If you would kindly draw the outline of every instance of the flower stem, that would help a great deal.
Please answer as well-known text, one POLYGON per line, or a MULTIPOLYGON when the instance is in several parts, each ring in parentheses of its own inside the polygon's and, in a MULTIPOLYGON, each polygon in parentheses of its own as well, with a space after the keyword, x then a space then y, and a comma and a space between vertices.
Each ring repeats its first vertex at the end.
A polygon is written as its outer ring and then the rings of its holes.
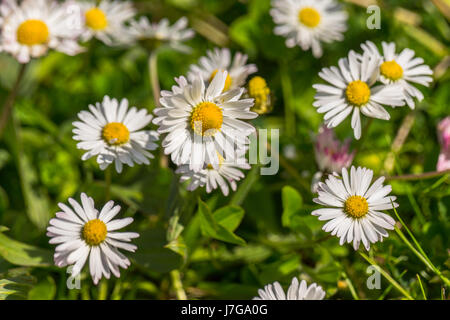
POLYGON ((160 100, 160 89, 158 73, 157 58, 157 51, 155 50, 151 52, 149 59, 149 69, 150 81, 155 104, 156 108, 160 106, 159 98, 160 100))
POLYGON ((185 292, 183 288, 183 285, 181 279, 181 275, 179 271, 180 270, 172 270, 170 273, 171 281, 172 279, 172 284, 176 294, 177 299, 180 300, 187 300, 187 297, 185 292))
POLYGON ((381 275, 382 275, 400 292, 409 300, 414 300, 414 298, 396 281, 384 270, 371 258, 369 257, 365 254, 361 252, 358 253, 369 263, 377 267, 381 275))
POLYGON ((354 300, 360 300, 360 299, 351 280, 348 276, 345 271, 341 273, 348 286, 351 294, 354 300))
POLYGON ((373 122, 373 118, 369 118, 362 130, 361 136, 360 140, 356 141, 355 152, 362 150, 362 147, 366 139, 370 127, 373 122))
POLYGON ((15 99, 19 90, 19 87, 24 75, 26 68, 27 64, 22 64, 20 67, 16 80, 10 93, 6 100, 2 110, 2 113, 0 119, 0 138, 1 138, 10 116, 12 110, 14 105, 15 99))
POLYGON ((285 63, 280 63, 280 71, 282 90, 284 103, 285 119, 286 132, 289 137, 293 137, 295 134, 295 113, 293 112, 292 95, 293 95, 292 90, 292 83, 289 74, 289 69, 285 63))
POLYGON ((449 170, 428 172, 420 174, 410 174, 386 177, 386 181, 396 180, 400 181, 409 181, 420 180, 429 179, 441 176, 448 174, 450 174, 450 168, 449 170))
POLYGON ((424 300, 428 300, 427 299, 423 285, 420 277, 419 274, 416 274, 421 290, 422 294, 424 298, 424 300))

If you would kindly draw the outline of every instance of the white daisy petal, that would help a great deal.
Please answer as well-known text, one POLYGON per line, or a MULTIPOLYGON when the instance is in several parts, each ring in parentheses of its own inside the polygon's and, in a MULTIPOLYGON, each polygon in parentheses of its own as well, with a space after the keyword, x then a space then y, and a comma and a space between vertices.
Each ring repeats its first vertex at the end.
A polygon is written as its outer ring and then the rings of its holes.
POLYGON ((325 298, 325 293, 321 286, 319 286, 315 283, 311 284, 308 288, 306 281, 302 280, 300 284, 298 279, 294 277, 288 290, 286 295, 284 291, 279 282, 275 282, 272 284, 265 285, 264 289, 258 289, 258 296, 253 298, 253 300, 321 300, 325 298))

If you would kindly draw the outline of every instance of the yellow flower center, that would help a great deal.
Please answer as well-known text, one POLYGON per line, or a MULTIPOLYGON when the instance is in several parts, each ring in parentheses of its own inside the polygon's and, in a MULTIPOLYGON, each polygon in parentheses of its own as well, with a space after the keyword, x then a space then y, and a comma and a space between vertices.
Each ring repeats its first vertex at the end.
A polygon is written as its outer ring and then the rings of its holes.
POLYGON ((101 9, 97 8, 92 8, 85 13, 86 23, 86 25, 92 29, 97 30, 103 30, 107 27, 108 23, 108 22, 107 18, 105 14, 101 9))
POLYGON ((380 67, 380 71, 382 75, 389 79, 394 81, 397 80, 401 79, 403 75, 403 71, 402 67, 395 61, 394 60, 390 61, 387 61, 383 63, 380 67))
POLYGON ((39 20, 31 19, 24 22, 18 27, 17 32, 17 39, 20 44, 30 46, 34 45, 43 44, 47 42, 49 37, 49 30, 45 22, 39 20))
POLYGON ((262 114, 270 111, 270 89, 267 85, 267 83, 263 77, 255 76, 249 81, 248 86, 248 95, 255 100, 254 105, 251 110, 260 114, 262 114))
MULTIPOLYGON (((232 84, 232 79, 228 73, 225 81, 225 85, 223 91, 228 91, 232 84)), ((211 82, 214 78, 216 75, 218 71, 218 69, 217 69, 213 71, 210 77, 209 82, 211 82)))
POLYGON ((96 246, 103 242, 106 238, 107 233, 107 229, 106 224, 102 221, 98 219, 94 219, 87 222, 84 226, 82 230, 82 236, 86 243, 90 246, 96 246))
POLYGON ((310 28, 313 28, 317 26, 320 22, 321 18, 320 14, 316 9, 308 7, 305 7, 299 11, 298 18, 301 23, 306 26, 310 28))
POLYGON ((126 126, 124 124, 116 122, 110 122, 112 123, 108 123, 103 129, 102 132, 102 136, 105 141, 110 145, 121 145, 126 143, 129 141, 129 137, 130 133, 126 126))
POLYGON ((213 136, 216 132, 220 130, 223 122, 223 114, 221 109, 215 104, 211 102, 202 102, 195 107, 192 112, 191 117, 191 126, 195 133, 199 135, 206 136, 213 136))
POLYGON ((369 86, 364 82, 360 80, 356 80, 349 83, 346 90, 346 95, 348 102, 355 106, 360 106, 364 105, 369 101, 371 94, 371 92, 369 86))
POLYGON ((344 212, 348 214, 350 216, 354 218, 360 218, 364 216, 368 213, 368 209, 369 209, 367 200, 364 197, 355 195, 351 196, 345 201, 344 206, 344 212))

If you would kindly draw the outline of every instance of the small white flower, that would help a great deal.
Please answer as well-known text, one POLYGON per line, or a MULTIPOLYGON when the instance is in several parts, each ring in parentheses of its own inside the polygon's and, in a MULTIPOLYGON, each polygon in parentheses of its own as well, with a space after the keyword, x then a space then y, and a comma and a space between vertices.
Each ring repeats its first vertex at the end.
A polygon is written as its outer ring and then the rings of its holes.
POLYGON ((252 299, 255 300, 323 300, 325 296, 325 292, 322 287, 313 282, 309 287, 304 279, 299 283, 298 279, 294 277, 288 290, 286 295, 279 282, 274 282, 273 284, 269 284, 264 287, 264 290, 259 288, 258 292, 259 296, 252 299))
POLYGON ((356 151, 350 152, 350 140, 348 139, 344 142, 342 142, 337 139, 334 131, 324 126, 321 126, 318 133, 315 137, 314 149, 315 159, 320 171, 332 173, 341 171, 343 167, 347 168, 351 165, 356 151))
POLYGON ((188 74, 188 78, 192 83, 199 74, 207 83, 210 83, 218 71, 227 71, 227 75, 224 87, 224 91, 237 88, 243 87, 247 78, 250 74, 257 72, 257 67, 253 64, 246 64, 247 62, 248 56, 239 52, 236 53, 232 62, 230 50, 226 48, 219 49, 215 47, 214 51, 210 50, 207 51, 207 56, 200 57, 198 65, 191 65, 188 74))
POLYGON ((411 109, 415 108, 414 98, 417 98, 419 102, 424 98, 423 94, 413 85, 410 83, 417 83, 428 87, 433 78, 429 77, 434 73, 428 66, 423 64, 424 60, 419 57, 414 58, 415 52, 408 48, 404 49, 401 53, 397 54, 395 52, 395 43, 390 43, 382 42, 383 52, 383 57, 379 52, 374 43, 370 41, 365 41, 367 42, 361 45, 364 51, 375 56, 380 59, 380 63, 379 67, 380 73, 380 81, 386 84, 397 84, 402 88, 406 101, 406 102, 411 109))
POLYGON ((1 34, 1 41, 3 50, 14 56, 19 62, 24 64, 29 62, 31 58, 37 58, 46 54, 50 48, 70 55, 79 54, 83 50, 76 41, 80 33, 71 24, 76 18, 68 9, 66 4, 60 5, 57 1, 49 0, 25 0, 20 3, 20 6, 16 0, 6 0, 1 3, 0 8, 1 19, 3 23, 1 34))
POLYGON ((154 110, 156 117, 153 122, 159 126, 158 133, 168 133, 162 143, 165 154, 171 154, 172 161, 178 165, 189 164, 189 169, 198 172, 203 169, 205 164, 211 164, 215 169, 219 169, 219 155, 226 159, 232 159, 235 155, 235 149, 249 144, 249 135, 256 131, 253 126, 238 119, 252 119, 257 117, 256 113, 249 111, 253 104, 253 99, 240 99, 245 89, 239 88, 223 92, 228 72, 218 72, 206 89, 203 79, 199 77, 195 78, 192 83, 188 83, 184 77, 177 79, 178 86, 173 86, 172 92, 162 91, 160 100, 162 107, 154 110))
POLYGON ((180 182, 190 180, 190 185, 186 188, 190 191, 193 191, 199 187, 205 187, 208 194, 219 187, 224 195, 228 197, 229 191, 229 185, 234 192, 237 188, 237 182, 245 177, 244 173, 240 169, 247 170, 251 168, 245 157, 246 150, 238 150, 237 153, 236 159, 230 160, 225 160, 222 156, 218 155, 219 159, 219 168, 215 169, 212 165, 205 165, 203 169, 198 172, 195 172, 189 169, 189 165, 182 165, 177 168, 176 173, 181 174, 180 182))
POLYGON ((321 42, 329 43, 343 40, 343 34, 347 29, 346 23, 348 16, 346 12, 340 9, 340 5, 335 0, 273 0, 272 3, 273 8, 269 12, 277 25, 274 30, 275 34, 286 37, 286 46, 290 48, 299 45, 305 51, 312 49, 313 56, 317 58, 322 56, 323 52, 321 42))
POLYGON ((323 68, 319 75, 324 80, 330 84, 315 84, 313 86, 317 91, 313 105, 318 108, 316 112, 325 113, 324 120, 328 128, 332 128, 338 126, 346 117, 352 113, 351 126, 354 131, 354 135, 356 139, 360 139, 361 135, 361 126, 360 111, 364 116, 380 119, 389 120, 391 115, 380 105, 401 106, 405 105, 404 97, 401 89, 395 85, 386 85, 373 86, 378 77, 379 58, 366 53, 362 56, 351 50, 347 58, 341 58, 339 61, 339 67, 323 68))
POLYGON ((81 36, 81 41, 88 41, 94 37, 101 41, 108 46, 125 43, 129 43, 129 35, 127 31, 125 23, 136 15, 136 11, 132 3, 128 1, 108 0, 102 0, 97 4, 98 1, 80 1, 80 8, 82 27, 83 30, 81 36))
POLYGON ((131 263, 118 249, 123 249, 134 253, 137 247, 129 243, 131 239, 139 237, 139 233, 131 232, 116 232, 134 221, 131 217, 121 219, 111 220, 120 212, 120 206, 114 206, 113 200, 106 203, 99 213, 95 208, 93 199, 82 192, 81 197, 81 205, 71 197, 68 200, 72 208, 62 203, 57 204, 63 211, 56 213, 56 217, 50 220, 50 225, 47 229, 47 236, 51 238, 49 244, 57 244, 54 256, 55 266, 62 267, 73 264, 71 277, 78 276, 89 257, 89 268, 94 284, 97 284, 102 277, 109 279, 111 274, 120 277, 119 267, 126 269, 131 263))
POLYGON ((383 241, 383 237, 387 237, 388 233, 385 229, 394 230, 395 220, 381 211, 398 207, 395 196, 387 196, 392 190, 390 185, 383 186, 384 177, 380 177, 371 185, 373 175, 373 171, 369 169, 359 167, 356 169, 352 166, 350 172, 350 177, 346 168, 342 168, 342 178, 329 175, 325 183, 319 183, 318 197, 312 200, 317 203, 331 208, 324 208, 313 211, 312 215, 318 216, 320 220, 329 220, 323 227, 323 230, 332 234, 340 238, 340 244, 349 243, 353 241, 353 246, 356 251, 359 248, 361 240, 367 250, 371 249, 369 244, 383 241))
POLYGON ((138 110, 134 107, 128 109, 128 99, 122 99, 119 105, 118 99, 111 99, 107 96, 105 96, 102 103, 96 103, 96 106, 89 105, 90 111, 81 111, 77 116, 82 121, 77 121, 73 122, 75 129, 73 129, 74 139, 80 141, 77 145, 78 149, 89 150, 82 156, 82 160, 86 160, 97 155, 97 160, 101 170, 105 170, 108 166, 114 162, 116 171, 120 174, 124 163, 132 167, 135 163, 148 165, 154 156, 146 150, 155 150, 157 147, 158 134, 154 131, 141 130, 151 122, 153 116, 144 109, 138 110))
POLYGON ((169 24, 169 20, 165 18, 157 23, 151 23, 147 17, 142 17, 138 20, 131 21, 128 30, 129 33, 133 39, 140 41, 151 49, 155 49, 160 44, 167 44, 172 48, 183 53, 187 53, 191 51, 191 48, 182 43, 194 37, 195 34, 193 30, 187 28, 188 23, 188 19, 185 17, 180 18, 175 24, 171 25, 169 24))

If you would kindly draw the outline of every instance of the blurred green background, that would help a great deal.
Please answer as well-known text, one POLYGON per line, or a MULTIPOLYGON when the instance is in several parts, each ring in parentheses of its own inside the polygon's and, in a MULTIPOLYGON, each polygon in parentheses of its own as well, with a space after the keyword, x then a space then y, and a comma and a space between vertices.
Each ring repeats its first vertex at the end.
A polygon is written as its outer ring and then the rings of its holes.
MULTIPOLYGON (((45 232, 49 220, 58 211, 57 204, 85 192, 94 198, 98 208, 104 204, 104 174, 93 159, 83 162, 71 132, 77 113, 106 95, 120 99, 126 97, 132 105, 150 110, 155 107, 148 75, 148 52, 137 46, 126 48, 110 48, 95 40, 87 45, 87 52, 74 57, 55 52, 29 65, 16 102, 13 118, 0 142, 0 227, 0 254, 0 298, 59 299, 173 299, 177 297, 174 283, 179 275, 189 299, 251 299, 260 287, 277 280, 287 286, 294 275, 319 284, 326 290, 328 299, 398 299, 404 296, 383 277, 381 289, 369 290, 366 285, 368 263, 349 245, 339 246, 337 239, 321 231, 322 223, 309 213, 316 208, 310 188, 312 175, 318 170, 313 155, 312 134, 316 132, 323 120, 312 105, 315 92, 311 84, 322 82, 317 75, 321 68, 333 65, 351 49, 359 51, 361 42, 371 40, 378 45, 383 41, 395 41, 398 49, 411 48, 435 71, 435 79, 430 88, 420 87, 426 98, 412 112, 408 107, 389 109, 391 120, 373 122, 353 163, 389 176, 435 171, 439 148, 436 131, 437 122, 449 114, 450 96, 449 48, 450 40, 448 0, 424 1, 393 0, 377 1, 381 8, 381 30, 369 30, 366 26, 367 13, 362 1, 341 1, 350 16, 344 41, 325 45, 323 58, 316 59, 299 48, 287 49, 284 44, 284 38, 274 35, 269 0, 155 0, 135 2, 140 14, 157 21, 166 16, 172 23, 186 15, 197 36, 187 44, 194 48, 188 56, 165 48, 158 53, 158 69, 161 89, 170 89, 176 76, 185 75, 189 67, 209 49, 222 46, 248 54, 250 62, 258 66, 258 74, 267 80, 275 98, 273 113, 256 118, 253 124, 259 128, 280 128, 281 155, 287 147, 296 151, 284 157, 277 176, 260 176, 256 165, 239 184, 237 192, 225 198, 218 190, 208 195, 203 189, 190 194, 174 174, 174 168, 158 149, 156 159, 148 166, 126 167, 121 175, 113 173, 112 197, 122 205, 122 214, 136 219, 129 229, 140 233, 137 253, 128 255, 133 265, 118 279, 103 280, 94 287, 85 266, 80 289, 68 290, 66 270, 54 267, 52 258, 54 247, 49 245, 45 232), (219 208, 233 218, 233 226, 227 241, 215 239, 204 217, 220 214, 219 208), (410 129, 408 137, 398 152, 392 152, 393 141, 402 125, 410 129)), ((434 264, 449 277, 449 175, 423 180, 390 182, 400 205, 398 211, 434 264)), ((395 233, 383 242, 373 245, 369 255, 415 299, 424 299, 417 275, 419 275, 427 298, 439 299, 448 297, 439 278, 424 265, 395 233)), ((19 68, 18 62, 5 54, 0 54, 0 102, 5 101, 19 68)), ((336 129, 340 139, 352 136, 349 118, 336 129)))

